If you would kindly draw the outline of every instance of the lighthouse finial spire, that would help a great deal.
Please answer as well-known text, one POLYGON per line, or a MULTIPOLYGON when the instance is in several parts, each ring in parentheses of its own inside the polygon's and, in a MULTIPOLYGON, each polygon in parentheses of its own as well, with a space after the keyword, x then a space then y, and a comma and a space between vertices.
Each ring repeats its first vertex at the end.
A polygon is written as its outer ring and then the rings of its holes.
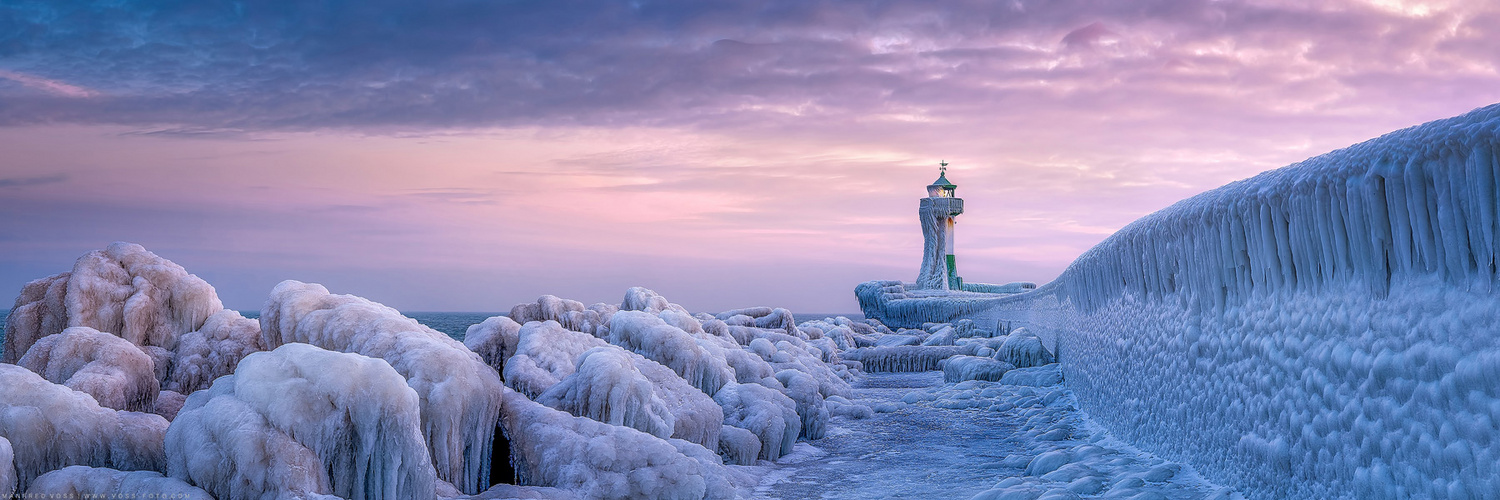
POLYGON ((949 163, 944 160, 940 160, 940 175, 945 175, 948 164, 949 163))

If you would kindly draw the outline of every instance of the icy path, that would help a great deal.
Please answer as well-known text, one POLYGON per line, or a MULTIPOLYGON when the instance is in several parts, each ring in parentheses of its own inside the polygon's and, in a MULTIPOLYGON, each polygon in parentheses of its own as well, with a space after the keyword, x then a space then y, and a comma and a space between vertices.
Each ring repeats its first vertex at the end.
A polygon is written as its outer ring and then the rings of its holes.
POLYGON ((856 386, 856 402, 891 411, 865 419, 836 418, 827 438, 810 443, 799 443, 796 451, 767 469, 754 498, 766 499, 973 498, 1166 498, 1170 499, 1229 498, 1227 493, 1201 480, 1189 469, 1134 450, 1089 424, 1083 414, 1075 409, 1072 393, 1060 387, 1028 387, 976 381, 944 385, 941 372, 877 373, 856 386))

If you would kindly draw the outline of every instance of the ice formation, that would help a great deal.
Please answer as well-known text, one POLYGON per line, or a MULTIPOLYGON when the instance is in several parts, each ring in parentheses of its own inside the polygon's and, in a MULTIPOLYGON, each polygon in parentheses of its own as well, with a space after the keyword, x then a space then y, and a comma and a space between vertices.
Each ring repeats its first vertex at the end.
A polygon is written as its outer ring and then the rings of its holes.
POLYGON ((0 423, 0 436, 9 441, 16 472, 16 491, 24 491, 40 474, 71 465, 85 465, 126 470, 163 470, 164 460, 163 438, 169 423, 159 415, 116 410, 102 407, 89 395, 46 380, 32 371, 15 365, 0 363, 0 423))
POLYGON ((186 333, 179 337, 170 370, 163 388, 186 395, 207 387, 216 378, 233 373, 240 360, 251 353, 264 350, 258 321, 245 318, 235 311, 225 309, 211 315, 198 330, 186 333))
POLYGON ((70 466, 38 476, 26 493, 26 498, 93 499, 147 499, 216 500, 205 491, 178 479, 164 476, 155 471, 121 471, 112 469, 81 466, 70 466))
POLYGON ((517 304, 510 312, 509 318, 519 324, 535 321, 556 321, 564 328, 569 330, 594 334, 618 308, 607 304, 597 304, 586 307, 581 302, 549 295, 543 295, 534 303, 517 304))
POLYGON ((631 428, 611 425, 572 415, 538 404, 507 388, 504 392, 504 410, 501 424, 510 438, 519 479, 525 484, 563 488, 590 499, 700 499, 733 498, 737 495, 734 474, 725 468, 713 452, 699 445, 678 439, 664 440, 631 428))
POLYGON ((1016 368, 1012 364, 986 357, 957 355, 943 361, 944 381, 949 382, 959 382, 967 380, 999 381, 1005 373, 1016 368))
POLYGON ((344 498, 433 499, 437 479, 423 441, 419 396, 387 362, 355 354, 328 351, 308 344, 290 343, 271 351, 251 354, 240 363, 235 374, 217 379, 209 389, 192 394, 166 434, 169 475, 203 488, 221 500, 335 495, 344 498))
POLYGON ((672 310, 683 313, 688 312, 679 305, 671 303, 665 298, 654 291, 641 287, 631 287, 626 293, 619 309, 623 311, 641 311, 654 315, 666 310, 672 310))
POLYGON ((0 498, 10 499, 16 491, 18 479, 14 461, 14 451, 8 439, 0 435, 0 498))
POLYGON ((917 328, 927 322, 950 322, 963 318, 968 318, 992 307, 1010 295, 1003 294, 936 289, 918 289, 915 284, 909 284, 898 281, 887 280, 863 282, 856 286, 855 293, 865 317, 877 320, 885 325, 896 328, 917 328))
POLYGON ((608 323, 608 342, 629 349, 670 368, 694 386, 712 397, 724 384, 735 380, 734 371, 728 364, 721 351, 706 343, 701 343, 685 331, 670 325, 654 314, 622 307, 622 311, 613 315, 608 323))
POLYGON ((0 362, 14 363, 38 340, 72 326, 84 326, 119 336, 142 348, 156 348, 169 352, 176 347, 178 336, 198 329, 210 316, 223 308, 212 287, 179 266, 150 252, 135 244, 116 242, 101 250, 91 252, 78 259, 72 271, 28 283, 23 289, 7 322, 4 349, 0 362))
POLYGON ((758 446, 751 446, 742 439, 739 433, 731 433, 732 442, 721 441, 720 446, 734 446, 726 456, 733 456, 742 461, 744 456, 750 453, 751 448, 759 447, 759 458, 773 461, 792 450, 801 431, 801 419, 797 413, 796 402, 780 392, 757 384, 746 384, 733 383, 725 385, 714 398, 725 410, 725 424, 747 430, 758 438, 758 446))
POLYGON ((90 395, 102 406, 119 410, 147 412, 153 410, 159 389, 152 359, 134 345, 124 339, 86 327, 70 327, 59 333, 44 337, 33 344, 17 364, 41 375, 47 380, 90 395))
POLYGON ((977 345, 953 346, 934 346, 904 345, 903 346, 859 348, 841 353, 842 358, 860 362, 865 371, 874 372, 909 372, 939 370, 942 361, 956 355, 973 355, 978 352, 977 345))
POLYGON ((504 363, 515 353, 519 337, 520 324, 506 316, 491 317, 480 323, 469 327, 464 338, 464 343, 466 347, 480 356, 484 361, 498 372, 504 373, 504 363))
POLYGON ((564 329, 555 321, 529 322, 520 328, 514 354, 505 365, 505 383, 509 387, 551 407, 604 422, 626 425, 651 434, 687 440, 708 447, 716 446, 723 412, 711 398, 660 364, 586 334, 564 329), (629 362, 629 366, 600 364, 579 375, 586 354, 596 350, 607 354, 595 363, 611 358, 629 362), (660 404, 656 409, 634 408, 618 404, 614 399, 631 395, 651 405, 660 404), (630 411, 656 413, 657 423, 651 416, 639 415, 628 418, 633 425, 623 423, 630 411), (658 424, 665 424, 666 435, 658 434, 658 424), (669 415, 660 415, 660 410, 668 411, 669 415))
POLYGON ((1408 129, 1206 192, 1134 222, 1084 254, 1055 281, 1030 293, 1002 300, 977 317, 982 325, 995 320, 1027 325, 1057 356, 1085 411, 1116 434, 1162 456, 1190 464, 1212 480, 1264 498, 1463 498, 1500 492, 1500 392, 1500 302, 1497 298, 1500 215, 1500 104, 1408 129))
POLYGON ((421 399, 422 431, 439 478, 451 483, 467 494, 477 493, 488 486, 492 441, 500 409, 501 378, 484 360, 460 343, 409 318, 388 307, 355 296, 330 294, 324 286, 288 280, 276 285, 260 317, 264 345, 270 348, 293 342, 303 342, 336 351, 356 353, 385 360, 403 376, 421 399))

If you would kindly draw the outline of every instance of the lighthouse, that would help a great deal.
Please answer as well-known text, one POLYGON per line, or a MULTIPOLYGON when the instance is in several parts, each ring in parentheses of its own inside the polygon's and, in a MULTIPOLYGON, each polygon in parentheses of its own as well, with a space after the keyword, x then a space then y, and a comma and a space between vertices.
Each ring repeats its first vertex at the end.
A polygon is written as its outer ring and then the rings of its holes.
POLYGON ((920 200, 919 213, 924 239, 924 254, 919 276, 916 283, 918 289, 933 289, 962 290, 962 279, 957 275, 954 248, 954 237, 955 217, 963 213, 963 200, 955 195, 956 185, 946 178, 947 162, 940 162, 940 177, 927 187, 927 197, 920 200))

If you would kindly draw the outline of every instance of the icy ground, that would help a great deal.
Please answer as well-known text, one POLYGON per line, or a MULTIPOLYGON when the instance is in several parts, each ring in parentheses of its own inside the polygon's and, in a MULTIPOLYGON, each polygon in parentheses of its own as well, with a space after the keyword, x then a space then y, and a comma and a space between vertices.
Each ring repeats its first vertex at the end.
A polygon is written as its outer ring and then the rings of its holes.
POLYGON ((1202 480, 1191 469, 1133 449, 1090 423, 1078 409, 1072 393, 1061 386, 1033 387, 978 381, 944 384, 942 371, 908 373, 872 373, 856 386, 854 402, 874 407, 878 412, 866 419, 836 418, 826 438, 797 445, 796 452, 767 467, 754 497, 767 499, 972 498, 1162 498, 1171 499, 1234 498, 1232 494, 1202 480))

